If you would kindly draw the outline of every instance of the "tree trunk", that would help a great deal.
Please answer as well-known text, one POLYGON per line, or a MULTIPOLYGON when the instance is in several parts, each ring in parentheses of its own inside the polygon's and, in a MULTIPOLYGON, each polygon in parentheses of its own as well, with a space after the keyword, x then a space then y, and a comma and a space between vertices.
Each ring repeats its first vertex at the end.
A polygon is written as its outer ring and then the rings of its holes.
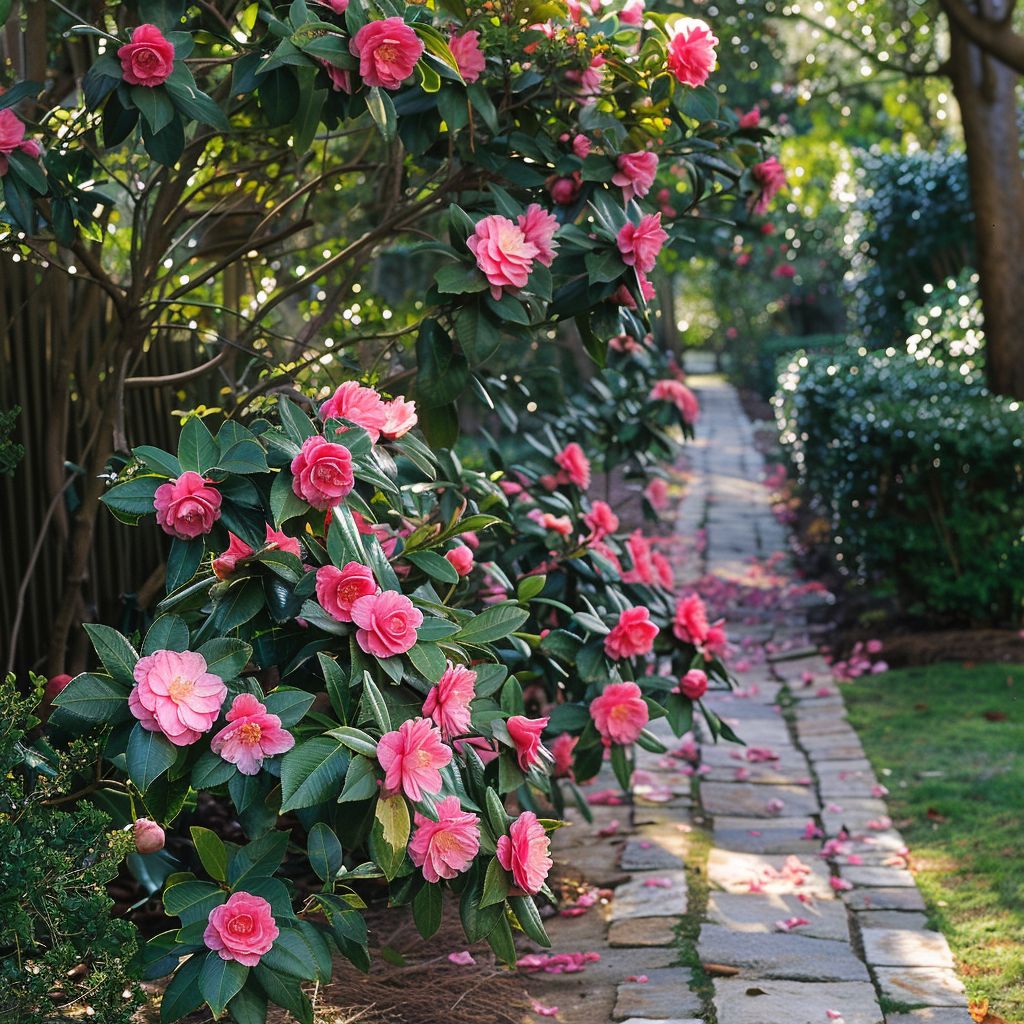
MULTIPOLYGON (((986 366, 989 387, 996 393, 1024 400, 1024 168, 1021 161, 1016 91, 1019 75, 972 44, 957 26, 951 24, 950 76, 961 113, 966 149, 977 245, 976 267, 979 273, 986 342, 986 366)), ((982 13, 993 18, 1000 14, 1001 1, 981 0, 982 13)))

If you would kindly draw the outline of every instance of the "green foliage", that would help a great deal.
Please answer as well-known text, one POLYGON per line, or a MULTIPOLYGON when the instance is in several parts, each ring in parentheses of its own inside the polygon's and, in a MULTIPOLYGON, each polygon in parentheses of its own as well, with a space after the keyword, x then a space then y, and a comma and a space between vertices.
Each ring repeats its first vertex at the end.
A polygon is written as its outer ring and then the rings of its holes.
POLYGON ((910 153, 877 153, 862 156, 859 177, 860 196, 853 210, 848 230, 853 238, 851 267, 858 277, 853 297, 853 318, 862 337, 871 345, 902 343, 906 337, 904 308, 907 304, 918 305, 926 300, 925 287, 933 282, 958 275, 970 263, 973 250, 973 222, 965 154, 960 150, 941 148, 910 153))
POLYGON ((93 744, 78 741, 60 756, 39 737, 33 714, 39 698, 21 698, 12 675, 0 682, 0 1019, 11 1024, 35 1024, 91 1014, 100 1024, 129 1024, 140 1001, 136 980, 137 939, 132 925, 109 917, 113 904, 104 887, 114 877, 124 856, 134 848, 130 833, 110 831, 110 817, 86 803, 67 803, 64 799, 82 771, 91 773, 98 754, 93 744))
POLYGON ((1014 623, 1020 621, 1024 596, 1024 550, 1020 525, 1024 520, 1024 434, 1019 403, 992 397, 975 379, 890 349, 884 354, 796 355, 783 373, 777 406, 782 437, 805 489, 831 521, 835 556, 842 570, 856 578, 882 581, 896 592, 904 609, 932 619, 971 623, 1014 623))
POLYGON ((949 278, 940 285, 924 285, 925 298, 921 304, 906 310, 907 351, 921 361, 954 367, 960 374, 974 376, 984 368, 984 329, 977 274, 968 269, 962 272, 958 278, 949 278))
POLYGON ((18 415, 21 411, 20 406, 9 410, 0 410, 0 476, 12 476, 18 464, 24 455, 24 446, 11 440, 18 415))

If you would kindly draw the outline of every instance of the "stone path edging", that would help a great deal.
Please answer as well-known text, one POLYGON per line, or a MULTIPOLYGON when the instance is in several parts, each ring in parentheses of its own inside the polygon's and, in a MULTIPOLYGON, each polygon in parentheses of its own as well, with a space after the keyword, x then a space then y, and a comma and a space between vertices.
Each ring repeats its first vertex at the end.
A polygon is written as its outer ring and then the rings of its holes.
MULTIPOLYGON (((797 605, 770 607, 756 599, 766 573, 750 569, 761 559, 777 572, 788 534, 772 516, 761 457, 734 390, 716 378, 693 380, 703 406, 697 440, 687 447, 692 477, 678 512, 677 527, 683 547, 680 579, 712 578, 744 584, 748 604, 727 622, 730 639, 743 647, 738 691, 709 695, 706 703, 743 737, 747 747, 713 743, 705 725, 698 733, 700 768, 686 762, 663 721, 653 727, 676 757, 636 752, 641 781, 633 806, 597 803, 592 826, 578 816, 555 836, 556 871, 602 891, 597 905, 548 921, 554 952, 597 952, 601 958, 577 973, 534 974, 528 981, 538 1023, 554 1005, 565 1024, 970 1024, 964 993, 943 935, 925 928, 924 903, 905 864, 905 843, 888 818, 883 788, 874 776, 827 665, 809 641, 806 610, 797 605), (705 548, 688 542, 703 528, 705 548)), ((586 792, 614 791, 615 783, 603 772, 586 792)))

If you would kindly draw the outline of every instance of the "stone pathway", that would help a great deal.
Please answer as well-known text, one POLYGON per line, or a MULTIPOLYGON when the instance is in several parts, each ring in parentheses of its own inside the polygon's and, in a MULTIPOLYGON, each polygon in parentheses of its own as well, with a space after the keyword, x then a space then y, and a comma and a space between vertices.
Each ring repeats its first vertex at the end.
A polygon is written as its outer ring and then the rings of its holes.
POLYGON ((730 597, 727 625, 740 689, 710 696, 706 701, 747 743, 714 745, 705 727, 690 745, 678 743, 661 721, 653 728, 670 748, 671 757, 638 751, 638 792, 633 806, 615 803, 615 782, 603 773, 587 790, 595 818, 589 826, 578 816, 555 836, 556 877, 579 883, 579 909, 547 921, 555 953, 596 953, 577 970, 535 974, 528 980, 537 1022, 552 1018, 567 1024, 970 1024, 965 998, 944 936, 927 929, 923 901, 906 866, 904 841, 889 819, 881 787, 847 718, 841 695, 815 645, 806 610, 823 598, 785 575, 786 531, 774 520, 763 479, 765 467, 733 388, 712 377, 693 381, 703 405, 698 440, 687 448, 693 474, 676 521, 684 548, 679 578, 730 597), (704 530, 705 546, 689 543, 704 530))

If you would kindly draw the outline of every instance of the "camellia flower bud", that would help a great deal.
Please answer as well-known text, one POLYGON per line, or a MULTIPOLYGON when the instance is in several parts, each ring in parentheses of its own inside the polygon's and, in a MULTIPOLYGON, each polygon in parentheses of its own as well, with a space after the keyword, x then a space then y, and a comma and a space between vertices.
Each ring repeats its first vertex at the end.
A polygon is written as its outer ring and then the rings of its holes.
POLYGON ((139 818, 134 822, 133 831, 136 850, 141 854, 155 853, 163 849, 165 845, 165 833, 162 827, 152 820, 147 818, 139 818))

